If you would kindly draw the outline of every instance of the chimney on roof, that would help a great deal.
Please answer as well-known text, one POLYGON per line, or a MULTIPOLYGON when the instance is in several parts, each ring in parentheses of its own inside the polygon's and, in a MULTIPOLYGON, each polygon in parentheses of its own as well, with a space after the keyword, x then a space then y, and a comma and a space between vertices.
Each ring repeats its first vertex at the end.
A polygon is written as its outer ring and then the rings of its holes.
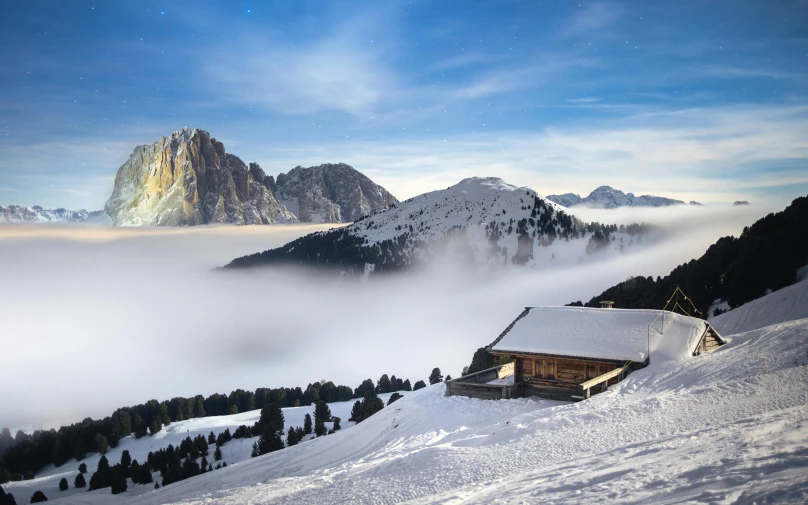
POLYGON ((599 301, 600 307, 601 308, 606 308, 610 309, 613 308, 614 302, 612 301, 599 301))

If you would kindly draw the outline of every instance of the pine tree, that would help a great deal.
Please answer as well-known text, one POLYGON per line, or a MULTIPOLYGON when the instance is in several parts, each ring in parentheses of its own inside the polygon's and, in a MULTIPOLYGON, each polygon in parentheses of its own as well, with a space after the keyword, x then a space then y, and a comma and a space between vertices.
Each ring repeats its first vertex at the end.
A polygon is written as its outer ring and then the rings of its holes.
POLYGON ((327 430, 324 423, 321 421, 317 420, 316 422, 315 420, 315 435, 318 437, 323 436, 327 434, 327 430))
POLYGON ((81 474, 87 473, 87 468, 86 463, 81 463, 78 469, 81 474))
POLYGON ((96 433, 93 438, 93 450, 103 455, 107 453, 108 449, 108 441, 107 437, 99 433, 96 433))
POLYGON ((111 484, 111 494, 119 494, 126 491, 128 487, 127 481, 121 470, 114 472, 113 478, 111 484))
POLYGON ((220 461, 222 458, 222 454, 221 450, 219 446, 217 446, 214 452, 214 460, 216 461, 220 461))
POLYGON ((358 399, 354 404, 351 411, 351 415, 349 420, 357 423, 362 420, 362 407, 361 403, 358 399))
POLYGON ((333 431, 339 431, 341 428, 340 424, 340 420, 339 416, 334 418, 333 431))
POLYGON ((305 413, 304 424, 304 430, 305 434, 311 434, 312 432, 312 421, 311 416, 307 413, 306 415, 305 413))
POLYGON ((381 394, 391 392, 391 388, 392 388, 390 379, 389 379, 387 374, 383 374, 380 378, 375 388, 376 392, 381 394))
POLYGON ((60 491, 64 491, 68 489, 70 487, 66 478, 62 478, 59 483, 59 487, 60 491))
POLYGON ((74 487, 77 488, 82 488, 86 486, 86 482, 84 477, 83 474, 79 473, 76 477, 74 481, 74 487))
POLYGON ((412 387, 409 379, 406 379, 403 383, 403 388, 401 388, 405 391, 412 391, 412 387))
POLYGON ((432 371, 429 377, 429 381, 430 385, 435 384, 442 382, 443 378, 440 369, 437 367, 432 370, 432 371))
POLYGON ((447 382, 452 380, 451 375, 447 375, 445 379, 443 379, 447 382))
POLYGON ((330 409, 325 401, 321 400, 316 403, 315 407, 314 416, 315 423, 319 421, 323 423, 330 422, 332 415, 330 409))
POLYGON ((417 391, 418 390, 426 387, 426 384, 421 380, 420 380, 416 382, 412 389, 413 391, 417 391))
POLYGON ((162 423, 160 418, 158 417, 153 417, 149 426, 149 432, 152 436, 162 430, 162 423))
POLYGON ((216 437, 213 432, 214 431, 211 431, 208 436, 208 443, 211 445, 215 445, 216 443, 216 437))
POLYGON ((297 438, 297 433, 295 429, 295 428, 290 426, 289 430, 288 430, 286 442, 287 446, 291 446, 296 445, 299 441, 297 438))
POLYGON ((402 395, 396 392, 391 395, 388 401, 387 406, 391 405, 393 403, 403 397, 402 395))
POLYGON ((120 463, 123 468, 129 468, 131 464, 132 460, 132 459, 128 450, 123 450, 120 463))
POLYGON ((38 490, 32 496, 30 503, 34 503, 47 502, 48 500, 44 493, 43 492, 38 490))

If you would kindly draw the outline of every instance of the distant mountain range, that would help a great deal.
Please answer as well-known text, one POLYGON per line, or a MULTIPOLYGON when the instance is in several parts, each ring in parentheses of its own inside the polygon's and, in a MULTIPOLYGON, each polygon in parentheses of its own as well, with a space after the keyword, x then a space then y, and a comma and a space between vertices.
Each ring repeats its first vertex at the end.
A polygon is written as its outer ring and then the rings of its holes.
MULTIPOLYGON (((544 198, 567 208, 580 205, 592 207, 609 209, 626 206, 643 206, 658 207, 674 205, 685 204, 683 201, 663 197, 648 195, 635 196, 633 193, 626 193, 608 186, 600 186, 583 199, 579 194, 567 193, 559 195, 549 195, 544 198)), ((699 204, 696 202, 691 202, 691 204, 699 204)))
POLYGON ((55 209, 44 209, 40 206, 26 207, 16 205, 0 206, 0 223, 12 223, 35 222, 45 223, 50 222, 78 222, 93 221, 97 219, 103 219, 103 211, 98 211, 90 212, 83 210, 73 211, 61 208, 55 209))
POLYGON ((373 213, 346 227, 308 235, 279 248, 236 259, 226 268, 239 268, 277 264, 295 264, 335 268, 343 272, 358 274, 374 271, 394 271, 429 261, 435 255, 450 252, 460 262, 466 261, 478 265, 497 265, 512 264, 534 266, 583 261, 587 255, 606 250, 619 254, 623 250, 640 242, 642 235, 649 231, 648 226, 634 225, 625 227, 585 223, 566 213, 560 206, 541 197, 533 190, 508 184, 498 178, 475 178, 464 180, 449 188, 424 194, 373 213), (557 258, 553 244, 563 242, 564 250, 557 258))

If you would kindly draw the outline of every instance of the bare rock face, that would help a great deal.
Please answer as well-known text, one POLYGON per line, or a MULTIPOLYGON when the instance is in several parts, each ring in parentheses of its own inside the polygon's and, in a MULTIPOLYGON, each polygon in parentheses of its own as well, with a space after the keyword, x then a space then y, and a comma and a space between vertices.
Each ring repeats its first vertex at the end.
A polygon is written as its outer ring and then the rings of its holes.
POLYGON ((303 222, 329 223, 352 222, 376 210, 386 209, 399 201, 386 190, 347 164, 340 163, 304 168, 299 166, 293 169, 287 174, 280 174, 275 185, 275 193, 281 202, 303 222))
POLYGON ((237 156, 226 153, 224 145, 214 139, 204 130, 186 128, 147 146, 138 146, 128 160, 117 172, 112 195, 104 208, 114 225, 188 226, 215 223, 242 224, 268 224, 298 222, 297 218, 275 199, 271 187, 275 182, 256 164, 245 165, 237 156))

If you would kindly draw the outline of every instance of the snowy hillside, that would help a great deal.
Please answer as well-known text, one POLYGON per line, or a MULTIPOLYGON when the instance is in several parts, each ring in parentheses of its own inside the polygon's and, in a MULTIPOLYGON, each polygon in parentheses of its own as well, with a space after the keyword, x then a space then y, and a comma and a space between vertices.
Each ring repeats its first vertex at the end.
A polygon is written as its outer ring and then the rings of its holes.
POLYGON ((720 315, 708 318, 710 322, 721 335, 754 330, 782 321, 794 320, 808 317, 808 279, 771 293, 720 315))
POLYGON ((608 186, 600 186, 593 191, 585 198, 573 193, 567 193, 559 195, 547 195, 547 199, 565 207, 569 207, 580 205, 598 208, 604 208, 609 209, 627 206, 658 207, 682 204, 686 203, 679 200, 650 195, 644 195, 636 196, 632 193, 626 193, 608 186))
MULTIPOLYGON (((411 394, 352 429, 234 465, 139 496, 138 504, 183 504, 408 503, 532 503, 538 500, 555 503, 736 503, 803 503, 808 489, 805 472, 808 437, 808 357, 808 320, 802 319, 732 336, 729 343, 713 354, 662 361, 630 375, 627 380, 586 402, 561 404, 533 399, 490 401, 444 396, 442 383, 411 394)), ((133 503, 125 497, 83 493, 63 503, 133 503)))
MULTIPOLYGON (((117 447, 110 449, 106 456, 111 465, 120 461, 123 450, 128 450, 132 459, 141 463, 146 462, 148 453, 164 449, 170 444, 177 447, 185 437, 207 436, 211 431, 216 435, 229 429, 232 434, 241 425, 251 426, 260 419, 261 409, 232 415, 203 417, 172 423, 156 434, 138 439, 131 435, 122 439, 117 447)), ((114 498, 138 495, 153 490, 153 485, 133 485, 130 479, 128 491, 120 496, 111 496, 109 488, 88 492, 86 488, 77 490, 72 484, 78 472, 79 461, 71 460, 59 467, 50 465, 36 475, 36 479, 5 484, 6 491, 15 494, 18 503, 27 503, 27 499, 37 490, 42 490, 50 500, 71 497, 65 503, 72 503, 78 498, 73 495, 88 496, 103 495, 99 504, 114 498), (58 488, 59 480, 64 477, 70 484, 70 488, 62 493, 58 488)), ((233 439, 222 446, 222 461, 230 465, 251 459, 252 446, 258 437, 239 439, 233 439)), ((285 428, 303 426, 306 413, 313 417, 314 406, 283 408, 285 428)), ((354 400, 343 402, 336 402, 328 404, 333 416, 341 418, 342 431, 357 425, 349 420, 354 400)), ((88 472, 85 476, 87 482, 98 465, 100 454, 91 454, 80 462, 87 464, 88 472)), ((213 456, 215 447, 211 447, 207 460, 216 465, 213 456)), ((378 394, 386 405, 392 393, 378 394)), ((155 483, 160 481, 160 473, 154 473, 155 483)), ((307 435, 306 441, 313 439, 314 435, 307 435)), ((334 423, 326 423, 327 428, 331 428, 334 423)), ((410 392, 399 391, 403 396, 410 392)))
POLYGON ((649 230, 643 226, 618 227, 582 222, 528 188, 512 186, 497 178, 475 178, 466 179, 446 189, 423 194, 366 217, 345 228, 304 237, 281 248, 234 260, 228 267, 243 267, 277 263, 299 263, 315 265, 330 265, 361 272, 399 269, 428 260, 437 255, 451 253, 458 261, 486 265, 515 264, 533 266, 542 266, 582 262, 598 253, 619 253, 639 243, 649 230))

